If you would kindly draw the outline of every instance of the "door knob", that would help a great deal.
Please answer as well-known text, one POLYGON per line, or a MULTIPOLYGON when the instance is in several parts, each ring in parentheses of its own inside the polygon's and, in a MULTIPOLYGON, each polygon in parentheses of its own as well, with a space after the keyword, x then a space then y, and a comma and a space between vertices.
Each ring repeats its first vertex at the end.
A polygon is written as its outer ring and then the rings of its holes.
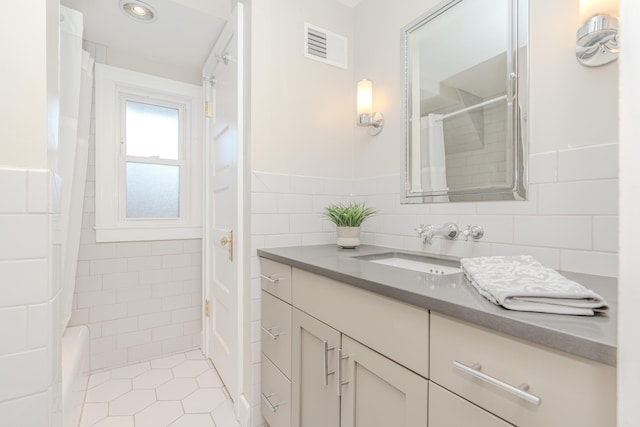
POLYGON ((225 236, 221 237, 220 242, 221 246, 227 246, 228 244, 228 252, 229 260, 233 262, 233 230, 229 230, 229 237, 225 236))

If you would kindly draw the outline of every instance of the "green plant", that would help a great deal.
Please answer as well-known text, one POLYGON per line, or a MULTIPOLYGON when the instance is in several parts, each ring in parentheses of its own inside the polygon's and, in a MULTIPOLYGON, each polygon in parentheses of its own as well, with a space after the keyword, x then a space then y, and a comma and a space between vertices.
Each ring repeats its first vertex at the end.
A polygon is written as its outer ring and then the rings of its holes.
POLYGON ((340 203, 327 206, 323 214, 338 227, 358 227, 369 217, 377 213, 377 210, 369 207, 366 207, 364 203, 351 203, 347 205, 340 203))

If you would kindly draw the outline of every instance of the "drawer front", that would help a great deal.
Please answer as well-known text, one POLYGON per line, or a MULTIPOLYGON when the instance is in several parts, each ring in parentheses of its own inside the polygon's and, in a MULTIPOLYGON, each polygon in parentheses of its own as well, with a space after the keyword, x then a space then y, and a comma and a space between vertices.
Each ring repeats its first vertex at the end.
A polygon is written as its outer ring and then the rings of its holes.
POLYGON ((262 351, 290 380, 291 376, 292 309, 290 305, 275 297, 268 293, 263 291, 262 296, 262 351))
POLYGON ((463 426, 484 427, 508 427, 513 425, 504 421, 448 391, 431 382, 429 383, 429 427, 459 427, 463 426))
POLYGON ((615 368, 543 347, 480 327, 431 312, 431 380, 436 383, 504 419, 509 422, 523 427, 532 426, 568 426, 595 427, 615 425, 615 407, 616 397, 615 368), (519 389, 523 383, 529 386, 525 393, 519 389))
POLYGON ((265 291, 291 304, 291 296, 292 292, 291 281, 291 266, 283 264, 263 258, 260 258, 260 272, 261 288, 265 291))
POLYGON ((261 409, 263 417, 268 423, 270 427, 291 427, 291 383, 276 367, 272 362, 263 355, 261 367, 261 409))
POLYGON ((292 274, 294 282, 293 301, 294 306, 404 366, 427 378, 429 373, 429 312, 423 309, 318 275, 294 268, 292 274))

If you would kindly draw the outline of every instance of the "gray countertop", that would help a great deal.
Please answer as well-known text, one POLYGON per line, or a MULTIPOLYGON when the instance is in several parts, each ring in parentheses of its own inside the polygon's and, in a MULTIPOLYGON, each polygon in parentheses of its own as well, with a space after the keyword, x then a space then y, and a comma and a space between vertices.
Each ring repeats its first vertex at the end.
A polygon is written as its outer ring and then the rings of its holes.
MULTIPOLYGON (((258 250, 259 256, 315 273, 364 289, 482 326, 516 337, 616 367, 617 347, 617 279, 566 272, 561 273, 567 277, 600 294, 610 304, 610 312, 595 316, 574 316, 511 311, 491 303, 478 294, 470 285, 462 273, 443 276, 436 276, 410 270, 369 262, 354 257, 400 251, 392 248, 364 245, 354 249, 341 249, 334 245, 319 245, 265 249, 258 250)), ((449 265, 460 265, 454 259, 449 265)))

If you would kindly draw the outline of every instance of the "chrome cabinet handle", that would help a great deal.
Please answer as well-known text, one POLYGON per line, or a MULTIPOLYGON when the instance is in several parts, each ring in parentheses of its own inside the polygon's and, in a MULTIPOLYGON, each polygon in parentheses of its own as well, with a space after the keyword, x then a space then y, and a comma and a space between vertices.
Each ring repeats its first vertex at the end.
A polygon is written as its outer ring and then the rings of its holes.
POLYGON ((272 331, 275 329, 274 327, 270 328, 265 328, 263 325, 262 327, 262 331, 266 333, 272 340, 277 340, 279 336, 283 335, 283 332, 275 333, 272 331))
POLYGON ((266 395, 263 393, 261 393, 262 399, 264 403, 268 406, 271 411, 275 413, 277 409, 283 403, 279 403, 275 404, 271 402, 270 398, 274 396, 276 394, 272 394, 266 395))
POLYGON ((342 348, 338 348, 337 367, 337 396, 341 398, 342 374, 342 348))
POLYGON ((527 392, 529 385, 524 383, 517 387, 511 385, 488 375, 481 371, 481 365, 477 363, 471 366, 468 366, 455 360, 453 363, 454 368, 497 387, 522 399, 535 405, 541 405, 541 398, 532 394, 527 392))
POLYGON ((328 379, 329 375, 331 375, 335 373, 335 371, 328 372, 328 352, 335 349, 333 348, 335 347, 329 347, 328 342, 329 341, 323 340, 323 382, 325 387, 329 386, 328 385, 328 379))
POLYGON ((272 284, 276 284, 278 283, 280 279, 278 278, 273 278, 270 276, 261 274, 260 276, 261 278, 266 280, 272 284))
POLYGON ((338 348, 338 352, 337 383, 337 396, 341 398, 342 390, 342 386, 347 384, 351 381, 347 380, 342 380, 343 369, 342 364, 343 360, 350 358, 348 355, 344 356, 342 348, 338 348))

